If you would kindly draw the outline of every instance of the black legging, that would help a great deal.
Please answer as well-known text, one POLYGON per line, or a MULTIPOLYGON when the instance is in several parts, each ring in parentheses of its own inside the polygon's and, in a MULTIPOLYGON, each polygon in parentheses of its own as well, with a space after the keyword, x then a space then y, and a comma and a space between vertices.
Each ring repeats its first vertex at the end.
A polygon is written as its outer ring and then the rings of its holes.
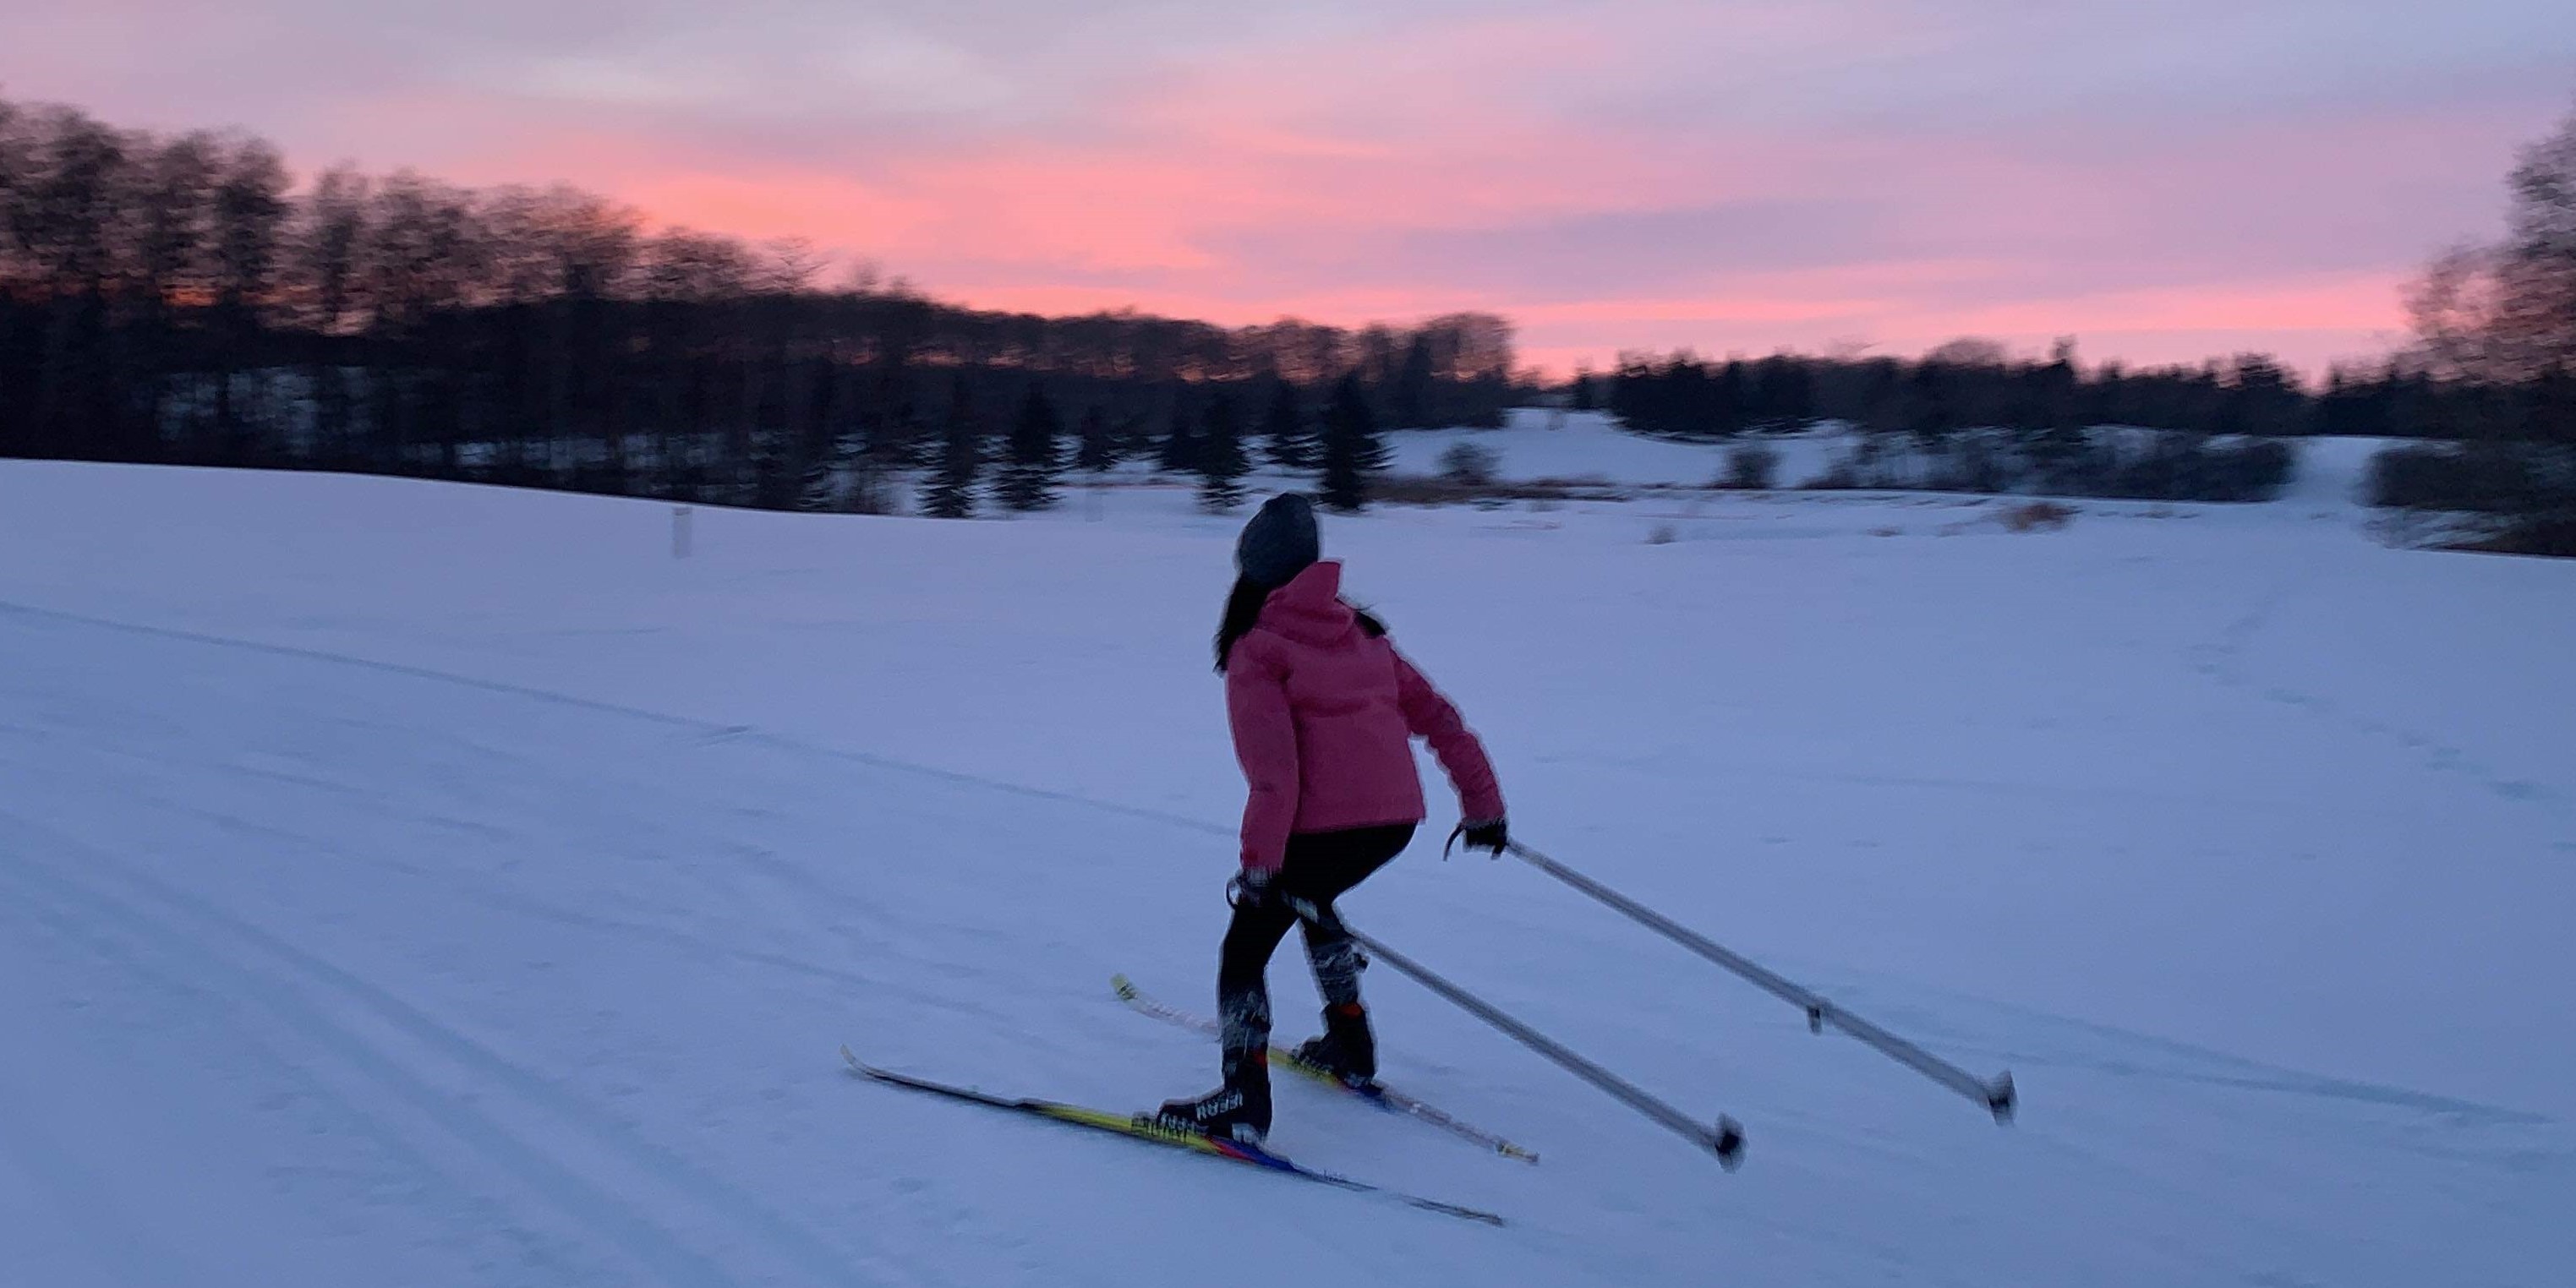
MULTIPOLYGON (((1267 964, 1290 926, 1301 921, 1286 901, 1304 899, 1329 916, 1334 900, 1399 855, 1408 845, 1419 825, 1407 823, 1329 832, 1294 834, 1287 841, 1283 865, 1273 880, 1274 897, 1257 907, 1237 907, 1223 942, 1218 981, 1219 1008, 1224 1020, 1223 1046, 1233 1051, 1267 1046, 1271 1015, 1265 977, 1267 964)), ((1304 922, 1302 935, 1326 1006, 1357 1002, 1360 955, 1346 933, 1304 922)))

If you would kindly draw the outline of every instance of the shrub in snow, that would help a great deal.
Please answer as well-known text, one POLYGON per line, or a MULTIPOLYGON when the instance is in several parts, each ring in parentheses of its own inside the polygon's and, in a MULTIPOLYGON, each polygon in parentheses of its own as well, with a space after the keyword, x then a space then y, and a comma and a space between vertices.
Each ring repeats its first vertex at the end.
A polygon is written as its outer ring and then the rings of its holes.
POLYGON ((2014 533, 2059 529, 2065 527, 2077 512, 2073 508, 2052 502, 2040 501, 2011 507, 2004 512, 2002 518, 2006 527, 2014 533))
POLYGON ((2372 505, 2404 511, 2470 512, 2503 517, 2503 522, 2483 521, 2476 532, 2451 531, 2434 536, 2433 543, 2500 553, 2576 556, 2576 454, 2528 444, 2486 443, 2463 446, 2412 445, 2389 448, 2373 457, 2367 483, 2372 505))
POLYGON ((2510 446, 2489 444, 2467 447, 2412 445, 2388 448, 2372 457, 2368 479, 2369 502, 2375 506, 2463 511, 2504 512, 2528 508, 2547 491, 2547 480, 2529 452, 2510 446))
POLYGON ((1730 448, 1727 454, 1727 466, 1718 486, 1738 490, 1770 490, 1775 484, 1779 462, 1779 452, 1769 445, 1760 443, 1743 443, 1730 448))
POLYGON ((2471 547, 2489 552, 2576 558, 2576 508, 2558 513, 2527 518, 2516 521, 2502 533, 2471 547))
POLYGON ((1499 454, 1492 449, 1472 442, 1461 441, 1446 448, 1439 456, 1438 463, 1443 479, 1462 487, 1475 488, 1490 487, 1498 478, 1500 467, 1499 454))
POLYGON ((2272 439, 2222 441, 2210 435, 2143 431, 2099 430, 2079 445, 2023 438, 1993 429, 1956 429, 1934 439, 1883 433, 1866 435, 1852 449, 1837 454, 1824 472, 1802 485, 1810 489, 1918 490, 1991 494, 2033 492, 2080 497, 2231 502, 2265 501, 2277 497, 2295 472, 2296 454, 2287 443, 2272 439))
POLYGON ((1806 490, 1856 490, 1863 487, 1857 464, 1847 456, 1835 460, 1822 472, 1812 477, 1799 486, 1806 490))

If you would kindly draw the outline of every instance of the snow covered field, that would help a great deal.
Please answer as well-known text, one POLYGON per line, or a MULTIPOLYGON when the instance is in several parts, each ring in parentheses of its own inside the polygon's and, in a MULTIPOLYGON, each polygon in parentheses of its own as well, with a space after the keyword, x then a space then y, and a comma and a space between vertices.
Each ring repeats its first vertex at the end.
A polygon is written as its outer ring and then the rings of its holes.
MULTIPOLYGON (((1455 442, 1473 442, 1496 455, 1499 477, 1515 480, 1558 479, 1599 479, 1613 484, 1705 486, 1724 473, 1728 448, 1723 444, 1678 442, 1619 432, 1614 419, 1597 412, 1562 412, 1534 408, 1513 410, 1503 428, 1412 431, 1387 435, 1394 471, 1405 474, 1433 475, 1441 472, 1440 454, 1455 442)), ((1820 471, 1828 453, 1825 438, 1798 437, 1765 439, 1781 453, 1780 482, 1793 485, 1820 471)))
MULTIPOLYGON (((692 558, 672 558, 668 506, 394 481, 0 462, 0 1196, 6 1282, 34 1285, 1233 1284, 2559 1285, 2576 1257, 2576 748, 2566 667, 2576 581, 2569 564, 2388 550, 2359 533, 2342 448, 2287 501, 2254 508, 2089 504, 2067 530, 2013 535, 1964 497, 1655 497, 1630 505, 1392 511, 1327 524, 1327 550, 1489 740, 1525 839, 1978 1072, 2014 1071, 2023 1114, 2001 1130, 1974 1107, 1513 862, 1442 861, 1428 842, 1345 903, 1355 923, 1693 1112, 1741 1118, 1751 1146, 1736 1175, 1381 967, 1369 976, 1390 1081, 1543 1152, 1532 1169, 1285 1082, 1275 1147, 1303 1162, 1504 1212, 1505 1231, 852 1080, 835 1046, 912 1073, 1120 1109, 1209 1086, 1213 1052, 1112 999, 1110 973, 1205 1009, 1240 791, 1206 654, 1234 530, 1175 490, 1122 488, 1035 519, 962 523, 698 511, 692 558)), ((1273 969, 1286 1039, 1313 1022, 1293 949, 1273 969)), ((1507 443, 1506 473, 1636 473, 1652 463, 1563 470, 1507 443)))

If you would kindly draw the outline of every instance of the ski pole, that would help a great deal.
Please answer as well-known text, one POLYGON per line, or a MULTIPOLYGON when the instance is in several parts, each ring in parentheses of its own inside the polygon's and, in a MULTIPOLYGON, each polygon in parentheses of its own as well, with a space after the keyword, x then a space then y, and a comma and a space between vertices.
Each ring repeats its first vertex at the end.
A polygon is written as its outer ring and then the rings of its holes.
POLYGON ((1506 846, 1512 854, 1549 875, 1803 1009, 1813 1033, 1830 1023, 1913 1069, 1985 1106, 1999 1124, 2009 1122, 2017 1106, 2017 1092, 2008 1070, 1990 1081, 1981 1079, 1870 1022, 1844 1010, 1830 1000, 1678 924, 1631 899, 1516 841, 1506 846))
POLYGON ((1318 926, 1341 932, 1369 952, 1438 994, 1661 1125, 1712 1151, 1729 1172, 1740 1166, 1744 1144, 1743 1128, 1732 1118, 1721 1114, 1714 1129, 1620 1078, 1437 975, 1370 936, 1357 932, 1305 899, 1291 899, 1288 905, 1299 917, 1318 926))

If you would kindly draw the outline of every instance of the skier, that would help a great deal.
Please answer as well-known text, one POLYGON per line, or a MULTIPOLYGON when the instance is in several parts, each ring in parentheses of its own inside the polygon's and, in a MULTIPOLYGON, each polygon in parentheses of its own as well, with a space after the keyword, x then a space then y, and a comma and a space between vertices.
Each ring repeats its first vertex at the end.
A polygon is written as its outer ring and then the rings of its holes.
POLYGON ((1249 789, 1241 833, 1240 871, 1227 885, 1233 916, 1222 945, 1218 982, 1223 1086, 1202 1097, 1165 1103, 1155 1117, 1160 1125, 1255 1144, 1265 1139, 1272 1117, 1267 1061, 1271 1019, 1265 976, 1268 960, 1298 915, 1289 900, 1308 901, 1321 916, 1301 930, 1322 1001, 1325 1032, 1297 1049, 1298 1057, 1359 1088, 1375 1082, 1374 1042, 1358 986, 1364 957, 1332 915, 1332 901, 1404 851, 1427 812, 1409 738, 1426 738, 1460 798, 1466 845, 1499 855, 1508 843, 1504 804, 1483 748, 1452 705, 1387 641, 1385 625, 1340 598, 1340 563, 1322 560, 1313 509, 1303 495, 1282 494, 1265 503, 1242 530, 1236 552, 1237 578, 1215 638, 1216 668, 1224 677, 1233 740, 1249 789))

